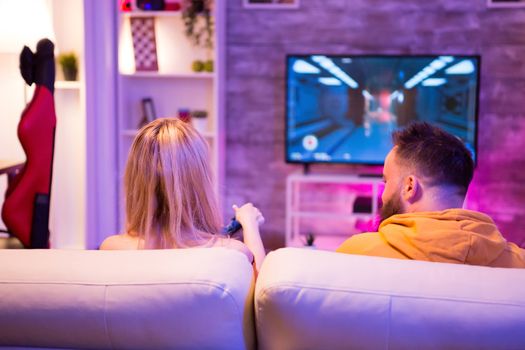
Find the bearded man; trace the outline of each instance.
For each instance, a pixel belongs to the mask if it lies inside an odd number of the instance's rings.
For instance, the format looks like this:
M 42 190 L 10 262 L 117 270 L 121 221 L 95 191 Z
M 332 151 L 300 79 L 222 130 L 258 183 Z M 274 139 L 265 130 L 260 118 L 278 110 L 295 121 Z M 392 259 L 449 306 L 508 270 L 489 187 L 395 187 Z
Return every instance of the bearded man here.
M 474 164 L 470 153 L 461 140 L 439 128 L 426 123 L 414 123 L 403 130 L 392 133 L 394 146 L 386 157 L 383 172 L 385 187 L 382 196 L 381 223 L 377 232 L 366 233 L 355 235 L 345 241 L 336 251 L 343 253 L 367 255 L 394 258 L 501 267 L 525 267 L 525 250 L 512 243 L 506 241 L 490 217 L 480 212 L 462 209 L 468 188 L 473 176 Z

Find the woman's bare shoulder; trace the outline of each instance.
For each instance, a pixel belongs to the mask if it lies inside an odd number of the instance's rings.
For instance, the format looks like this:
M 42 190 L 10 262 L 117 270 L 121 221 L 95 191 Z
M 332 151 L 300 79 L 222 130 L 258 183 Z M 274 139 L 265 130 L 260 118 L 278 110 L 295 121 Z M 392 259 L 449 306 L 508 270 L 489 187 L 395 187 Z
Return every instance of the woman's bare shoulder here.
M 252 263 L 254 259 L 254 257 L 252 253 L 246 245 L 242 242 L 238 240 L 231 238 L 218 238 L 215 242 L 213 246 L 220 247 L 224 247 L 237 250 L 245 254 L 247 257 L 250 263 Z
M 129 235 L 125 233 L 119 234 L 110 236 L 105 239 L 102 243 L 99 248 L 101 250 L 129 250 L 138 249 L 138 238 Z

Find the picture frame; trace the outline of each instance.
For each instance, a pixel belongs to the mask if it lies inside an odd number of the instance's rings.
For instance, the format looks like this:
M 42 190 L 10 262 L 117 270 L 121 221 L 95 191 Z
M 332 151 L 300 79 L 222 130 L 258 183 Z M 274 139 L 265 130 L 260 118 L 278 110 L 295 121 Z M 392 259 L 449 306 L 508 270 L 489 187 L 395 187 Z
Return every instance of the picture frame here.
M 492 8 L 512 8 L 525 7 L 525 0 L 487 0 L 487 7 Z
M 142 118 L 139 124 L 139 128 L 151 122 L 156 119 L 156 113 L 154 103 L 152 98 L 151 97 L 141 98 L 141 100 Z
M 243 7 L 249 9 L 295 9 L 299 8 L 300 0 L 243 0 Z

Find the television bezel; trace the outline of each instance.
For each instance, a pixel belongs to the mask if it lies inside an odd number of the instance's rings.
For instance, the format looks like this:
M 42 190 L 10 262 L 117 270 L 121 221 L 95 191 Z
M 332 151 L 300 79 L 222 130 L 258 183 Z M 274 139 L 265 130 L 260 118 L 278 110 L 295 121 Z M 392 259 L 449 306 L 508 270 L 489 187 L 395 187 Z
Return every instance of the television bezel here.
M 475 129 L 474 142 L 474 150 L 475 154 L 473 158 L 475 166 L 477 166 L 479 155 L 478 138 L 480 93 L 481 77 L 481 54 L 457 54 L 451 53 L 429 54 L 343 54 L 313 53 L 303 54 L 305 53 L 288 53 L 285 57 L 285 92 L 284 96 L 285 104 L 285 114 L 284 119 L 285 123 L 284 134 L 285 145 L 284 149 L 285 153 L 285 164 L 301 164 L 307 166 L 315 164 L 334 165 L 352 165 L 375 166 L 384 166 L 384 160 L 381 162 L 367 162 L 359 161 L 355 162 L 351 161 L 309 161 L 291 160 L 288 158 L 289 154 L 288 149 L 288 118 L 289 112 L 288 99 L 289 89 L 288 76 L 290 67 L 289 62 L 290 58 L 307 57 L 318 55 L 323 55 L 328 57 L 371 58 L 401 58 L 405 57 L 434 58 L 441 56 L 451 56 L 463 58 L 475 58 L 477 61 L 477 76 L 476 97 L 474 120 Z

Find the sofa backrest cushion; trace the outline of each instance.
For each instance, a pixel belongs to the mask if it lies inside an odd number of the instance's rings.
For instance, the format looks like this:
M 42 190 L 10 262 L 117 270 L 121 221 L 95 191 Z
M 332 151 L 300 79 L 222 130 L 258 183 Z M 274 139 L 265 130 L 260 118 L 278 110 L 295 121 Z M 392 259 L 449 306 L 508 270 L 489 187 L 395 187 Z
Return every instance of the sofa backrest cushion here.
M 242 349 L 254 347 L 253 310 L 253 269 L 244 254 L 225 248 L 195 248 L 191 249 L 124 251 L 42 250 L 0 250 L 0 346 L 57 347 L 84 349 L 164 349 L 173 348 L 196 349 Z
M 525 269 L 508 269 L 401 260 L 375 257 L 361 256 L 294 248 L 284 248 L 268 254 L 258 277 L 255 293 L 255 304 L 257 336 L 260 349 L 470 349 L 525 349 Z

